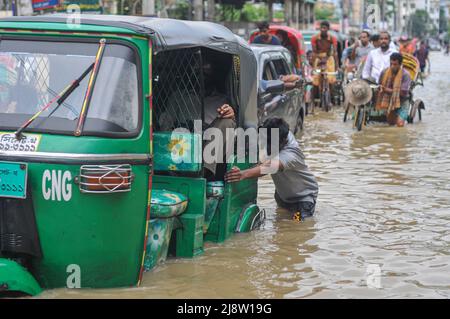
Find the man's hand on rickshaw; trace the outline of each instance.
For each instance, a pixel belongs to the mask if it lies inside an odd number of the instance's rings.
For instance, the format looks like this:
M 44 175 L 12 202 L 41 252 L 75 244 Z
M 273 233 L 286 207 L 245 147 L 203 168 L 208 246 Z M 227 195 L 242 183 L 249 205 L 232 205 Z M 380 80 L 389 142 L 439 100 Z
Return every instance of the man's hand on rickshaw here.
M 232 169 L 225 173 L 225 181 L 230 183 L 242 181 L 240 180 L 244 179 L 243 172 L 237 167 L 233 167 Z
M 226 119 L 234 119 L 235 117 L 234 109 L 229 105 L 227 104 L 225 104 L 223 105 L 217 109 L 217 111 L 219 114 L 219 118 Z

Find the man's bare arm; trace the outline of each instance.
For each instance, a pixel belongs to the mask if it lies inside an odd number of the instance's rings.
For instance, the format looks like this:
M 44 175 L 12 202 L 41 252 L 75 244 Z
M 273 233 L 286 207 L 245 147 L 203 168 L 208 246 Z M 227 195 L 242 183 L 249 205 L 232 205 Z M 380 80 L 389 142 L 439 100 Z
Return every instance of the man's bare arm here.
M 276 170 L 282 170 L 284 165 L 278 160 L 271 160 L 255 166 L 251 168 L 245 170 L 241 170 L 235 166 L 229 171 L 225 175 L 225 181 L 230 183 L 237 182 L 247 179 L 258 178 L 266 175 L 269 173 L 264 173 L 275 169 Z

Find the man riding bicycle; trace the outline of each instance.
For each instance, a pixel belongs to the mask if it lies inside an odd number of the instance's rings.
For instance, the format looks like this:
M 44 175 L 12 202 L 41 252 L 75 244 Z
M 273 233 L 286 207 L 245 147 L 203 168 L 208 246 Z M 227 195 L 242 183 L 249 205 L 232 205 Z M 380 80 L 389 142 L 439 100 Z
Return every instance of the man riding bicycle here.
M 311 41 L 313 52 L 314 69 L 319 69 L 323 72 L 332 73 L 336 71 L 338 65 L 337 46 L 337 39 L 329 33 L 330 25 L 328 21 L 322 21 L 320 25 L 320 33 L 319 33 L 312 37 Z M 319 98 L 322 86 L 322 78 L 319 73 L 313 76 L 314 94 L 315 98 Z M 328 75 L 327 78 L 330 85 L 330 89 L 332 92 L 332 87 L 336 80 L 336 75 Z

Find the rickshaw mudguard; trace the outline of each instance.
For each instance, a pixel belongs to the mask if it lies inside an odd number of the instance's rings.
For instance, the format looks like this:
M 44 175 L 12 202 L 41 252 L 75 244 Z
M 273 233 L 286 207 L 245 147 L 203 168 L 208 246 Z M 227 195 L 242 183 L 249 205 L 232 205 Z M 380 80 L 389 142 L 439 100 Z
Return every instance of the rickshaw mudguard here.
M 253 223 L 255 219 L 260 212 L 260 211 L 259 207 L 255 204 L 251 204 L 244 208 L 240 216 L 240 220 L 239 218 L 238 223 L 236 226 L 236 232 L 248 232 L 252 230 Z
M 17 293 L 22 293 L 33 296 L 40 294 L 43 291 L 33 276 L 23 267 L 17 263 L 13 261 L 8 259 L 0 258 L 0 296 L 6 292 Z

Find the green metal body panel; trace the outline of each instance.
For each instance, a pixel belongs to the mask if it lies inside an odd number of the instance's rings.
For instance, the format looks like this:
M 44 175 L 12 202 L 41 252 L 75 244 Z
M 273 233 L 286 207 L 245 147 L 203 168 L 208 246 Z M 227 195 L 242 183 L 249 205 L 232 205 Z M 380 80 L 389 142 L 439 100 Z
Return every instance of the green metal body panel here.
M 81 193 L 75 180 L 80 170 L 80 164 L 60 163 L 49 163 L 45 159 L 40 162 L 28 162 L 28 180 L 34 207 L 43 258 L 35 261 L 33 265 L 35 276 L 40 285 L 45 288 L 64 287 L 70 274 L 70 265 L 79 265 L 80 273 L 81 287 L 116 287 L 137 285 L 143 257 L 145 237 L 150 169 L 149 165 L 132 165 L 132 171 L 135 177 L 132 183 L 130 192 L 109 194 L 95 194 Z M 150 94 L 149 85 L 149 40 L 141 36 L 134 36 L 132 32 L 126 29 L 86 25 L 81 25 L 79 29 L 74 30 L 64 23 L 26 23 L 0 22 L 0 34 L 10 34 L 19 37 L 23 35 L 59 40 L 63 38 L 112 38 L 127 41 L 136 48 L 141 62 L 140 66 L 142 93 L 142 127 L 137 137 L 129 138 L 113 138 L 89 136 L 80 137 L 34 133 L 42 136 L 37 152 L 77 154 L 150 154 L 150 112 L 149 101 L 146 97 Z M 61 185 L 61 180 L 56 181 L 53 179 L 44 181 L 43 176 L 47 170 L 51 176 L 57 177 L 67 172 L 71 178 L 67 184 Z M 52 192 L 58 188 L 72 189 L 68 201 Z M 5 29 L 31 29 L 35 32 L 13 32 Z M 50 198 L 46 199 L 43 192 L 44 187 L 53 194 Z M 70 34 L 59 34 L 55 31 L 77 32 Z
M 239 219 L 236 229 L 237 232 L 248 232 L 252 230 L 252 224 L 255 217 L 260 211 L 258 206 L 256 204 L 252 204 L 247 207 L 243 209 L 245 210 L 241 213 L 240 221 Z
M 42 290 L 38 283 L 37 283 L 35 279 L 27 270 L 17 263 L 11 260 L 0 258 L 0 296 L 4 293 L 10 293 L 17 292 L 33 296 L 39 294 Z
M 153 189 L 164 189 L 170 191 L 176 192 L 181 194 L 188 198 L 188 205 L 184 214 L 189 214 L 204 215 L 205 210 L 206 206 L 206 180 L 203 178 L 199 178 L 179 176 L 153 175 Z M 152 218 L 152 215 L 149 217 Z
M 243 208 L 250 203 L 256 203 L 257 193 L 257 179 L 252 179 L 239 182 L 240 183 L 225 184 L 225 198 L 220 202 L 218 210 L 214 216 L 209 226 L 208 231 L 205 236 L 205 241 L 222 242 L 229 238 L 235 231 L 236 226 Z M 232 166 L 236 166 L 241 169 L 245 169 L 254 165 L 248 163 L 228 164 L 229 170 Z
M 177 176 L 153 175 L 153 189 L 164 189 L 182 194 L 188 198 L 188 205 L 185 212 L 177 219 L 174 227 L 176 230 L 172 236 L 169 251 L 169 253 L 178 257 L 193 257 L 203 252 L 203 234 L 204 216 L 206 208 L 206 179 L 200 178 Z

